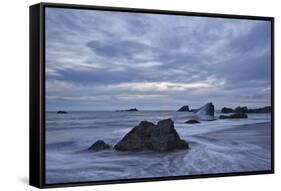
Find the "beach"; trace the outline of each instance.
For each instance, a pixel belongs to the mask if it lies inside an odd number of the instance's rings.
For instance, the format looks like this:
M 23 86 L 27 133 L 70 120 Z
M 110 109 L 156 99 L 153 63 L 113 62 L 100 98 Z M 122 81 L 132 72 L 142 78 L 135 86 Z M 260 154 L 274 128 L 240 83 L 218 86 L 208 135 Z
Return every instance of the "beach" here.
M 271 170 L 271 124 L 268 122 L 265 123 L 261 123 L 241 125 L 234 126 L 233 128 L 212 132 L 196 136 L 194 136 L 194 144 L 191 148 L 205 151 L 197 155 L 195 153 L 191 160 L 198 158 L 197 164 L 203 166 L 208 167 L 199 171 L 195 169 L 193 170 L 197 173 L 216 173 L 235 172 L 250 171 Z
M 248 119 L 221 119 L 213 121 L 203 121 L 198 124 L 186 124 L 185 121 L 192 117 L 192 112 L 158 111 L 118 112 L 70 112 L 66 114 L 59 115 L 54 112 L 46 112 L 46 183 L 78 182 L 107 180 L 174 176 L 208 174 L 269 170 L 271 169 L 271 114 L 248 114 Z M 143 119 L 154 122 L 166 118 L 171 118 L 175 123 L 175 128 L 181 138 L 188 142 L 190 148 L 186 150 L 181 150 L 169 152 L 155 152 L 151 151 L 133 152 L 119 152 L 113 149 L 96 152 L 88 152 L 87 150 L 96 140 L 101 139 L 113 146 L 127 133 Z M 216 112 L 216 116 L 220 115 Z

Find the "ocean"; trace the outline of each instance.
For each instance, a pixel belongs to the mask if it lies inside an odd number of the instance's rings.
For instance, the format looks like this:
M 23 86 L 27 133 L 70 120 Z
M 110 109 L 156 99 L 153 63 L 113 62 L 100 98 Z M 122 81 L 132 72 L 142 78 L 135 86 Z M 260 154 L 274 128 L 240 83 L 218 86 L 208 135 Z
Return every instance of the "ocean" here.
M 271 114 L 248 114 L 248 119 L 229 119 L 210 121 L 203 121 L 199 124 L 185 124 L 187 120 L 193 118 L 194 114 L 190 112 L 162 111 L 148 111 L 126 112 L 104 111 L 71 111 L 66 114 L 58 114 L 55 112 L 46 112 L 46 184 L 93 181 L 158 177 L 207 174 L 252 171 L 271 170 Z M 150 121 L 156 123 L 160 120 L 170 118 L 174 121 L 175 128 L 182 139 L 186 140 L 190 144 L 190 149 L 163 153 L 149 151 L 139 152 L 119 152 L 112 149 L 98 152 L 88 152 L 87 149 L 95 142 L 100 139 L 113 146 L 127 133 L 134 127 L 144 120 Z M 214 115 L 219 116 L 219 112 Z

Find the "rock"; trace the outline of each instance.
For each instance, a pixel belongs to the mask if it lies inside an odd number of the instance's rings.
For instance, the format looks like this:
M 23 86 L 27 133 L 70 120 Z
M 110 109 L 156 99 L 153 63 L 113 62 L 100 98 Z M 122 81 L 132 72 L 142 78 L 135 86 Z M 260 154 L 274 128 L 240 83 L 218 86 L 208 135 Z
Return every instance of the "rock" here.
M 196 113 L 196 114 L 201 115 L 207 115 L 214 116 L 214 106 L 211 101 L 210 103 L 208 103 L 199 109 Z
M 96 152 L 99 151 L 109 149 L 112 147 L 103 141 L 101 140 L 99 140 L 97 141 L 89 148 L 87 149 L 90 151 Z
M 126 110 L 127 111 L 138 111 L 138 109 L 134 108 Z
M 271 113 L 272 108 L 270 107 L 272 106 L 267 106 L 265 107 L 253 109 L 248 109 L 247 113 Z
M 166 151 L 170 151 L 180 149 L 188 149 L 188 144 L 183 140 L 181 140 L 179 136 L 174 127 L 174 122 L 170 119 L 166 119 L 158 122 L 156 125 L 151 122 L 146 121 L 142 121 L 139 125 L 135 127 L 122 138 L 122 140 L 117 143 L 113 148 L 119 151 L 137 151 L 150 150 L 162 152 Z
M 214 111 L 214 106 L 211 101 L 210 103 L 208 103 L 199 109 L 196 113 L 197 117 L 201 120 L 215 120 L 214 115 L 215 109 Z
M 231 114 L 230 117 L 232 119 L 246 118 L 248 118 L 247 114 L 243 113 L 233 113 L 235 114 Z
M 183 111 L 187 111 L 188 112 L 189 110 L 189 106 L 187 105 L 182 106 L 180 109 L 176 110 L 180 112 Z
M 246 106 L 242 107 L 239 106 L 235 108 L 235 113 L 247 113 L 248 109 Z
M 224 107 L 221 111 L 223 113 L 271 113 L 271 106 L 266 106 L 261 108 L 249 109 L 247 109 L 249 108 L 245 106 L 243 107 L 237 106 L 239 107 L 237 107 L 233 110 L 234 109 Z
M 231 108 L 223 107 L 221 111 L 221 113 L 234 113 L 235 111 Z
M 178 150 L 182 150 L 190 148 L 189 147 L 188 143 L 184 140 L 180 139 L 177 143 L 177 145 L 176 146 Z
M 185 122 L 185 123 L 189 124 L 193 124 L 200 123 L 198 120 L 192 119 Z
M 218 118 L 223 119 L 237 119 L 244 118 L 248 118 L 247 114 L 243 113 L 235 113 L 233 114 L 232 114 L 228 116 L 224 115 L 220 115 L 220 117 Z
M 229 116 L 224 115 L 220 115 L 219 118 L 220 119 L 229 119 Z
M 136 108 L 130 108 L 132 109 L 122 110 L 117 110 L 117 112 L 123 112 L 130 111 L 128 112 L 137 111 L 139 110 Z
M 67 112 L 65 111 L 57 111 L 57 114 L 67 114 Z

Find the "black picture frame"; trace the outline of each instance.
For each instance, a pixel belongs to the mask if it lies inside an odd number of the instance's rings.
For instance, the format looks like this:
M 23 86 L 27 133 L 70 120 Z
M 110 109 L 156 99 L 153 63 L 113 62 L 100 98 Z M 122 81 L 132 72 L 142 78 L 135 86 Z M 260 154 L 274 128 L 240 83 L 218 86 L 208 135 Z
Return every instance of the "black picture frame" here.
M 142 9 L 114 7 L 110 7 L 83 5 L 66 4 L 46 3 L 40 3 L 35 5 L 30 6 L 30 129 L 29 140 L 30 144 L 29 167 L 29 184 L 39 188 L 47 188 L 73 186 L 95 185 L 104 184 L 125 183 L 172 180 L 202 178 L 218 177 L 237 176 L 248 175 L 269 174 L 274 173 L 274 17 L 267 17 L 243 15 L 222 14 L 210 13 L 202 13 L 164 10 Z M 271 170 L 261 171 L 237 172 L 230 173 L 208 174 L 193 175 L 181 176 L 161 177 L 134 179 L 125 179 L 102 181 L 80 182 L 53 184 L 46 184 L 45 181 L 45 9 L 46 7 L 73 9 L 99 10 L 125 12 L 151 13 L 156 14 L 174 15 L 193 16 L 207 17 L 243 19 L 256 20 L 271 21 L 271 107 L 272 105 L 271 120 Z

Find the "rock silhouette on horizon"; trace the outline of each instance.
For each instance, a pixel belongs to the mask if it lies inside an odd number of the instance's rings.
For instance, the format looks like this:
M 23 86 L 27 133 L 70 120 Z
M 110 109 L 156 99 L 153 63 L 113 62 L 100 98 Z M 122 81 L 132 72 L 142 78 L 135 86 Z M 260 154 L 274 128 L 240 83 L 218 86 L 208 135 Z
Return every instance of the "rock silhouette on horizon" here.
M 246 106 L 240 107 L 242 106 L 239 106 L 234 109 L 225 107 L 222 108 L 221 113 L 271 113 L 271 106 L 267 106 L 259 108 L 250 109 Z
M 272 106 L 265 106 L 265 107 L 253 109 L 248 109 L 247 113 L 271 113 L 272 108 L 270 107 Z
M 123 112 L 130 111 L 128 112 L 137 111 L 139 110 L 136 108 L 130 108 L 132 109 L 122 110 L 117 110 L 117 112 Z
M 248 109 L 246 106 L 241 107 L 239 106 L 234 109 L 235 113 L 247 113 Z
M 186 111 L 184 112 L 189 112 L 189 106 L 187 105 L 182 106 L 180 109 L 176 110 L 180 112 Z
M 210 102 L 206 104 L 202 107 L 196 112 L 197 118 L 200 120 L 209 120 L 207 121 L 215 120 L 214 115 L 215 110 L 214 108 L 214 104 L 213 106 L 212 102 Z
M 231 108 L 223 107 L 221 111 L 221 113 L 234 113 L 235 111 Z
M 67 114 L 69 112 L 63 111 L 59 110 L 61 111 L 57 111 L 57 114 Z
M 102 140 L 99 140 L 95 142 L 92 146 L 88 148 L 88 151 L 91 151 L 96 152 L 108 149 L 112 148 L 111 147 L 110 145 L 106 143 Z

